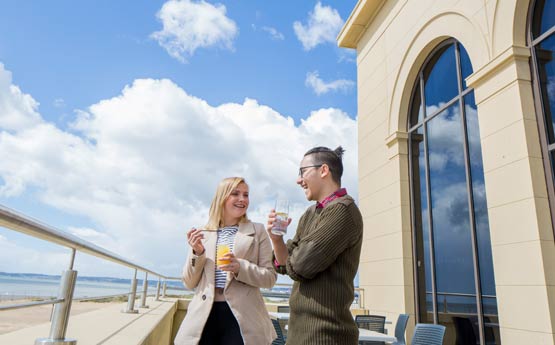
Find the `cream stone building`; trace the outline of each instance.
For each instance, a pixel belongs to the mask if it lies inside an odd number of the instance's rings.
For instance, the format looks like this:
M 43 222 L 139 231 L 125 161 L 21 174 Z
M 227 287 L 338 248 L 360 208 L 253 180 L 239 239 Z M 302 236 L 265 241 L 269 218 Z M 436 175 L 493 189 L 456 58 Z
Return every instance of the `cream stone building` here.
M 364 239 L 360 268 L 360 287 L 364 289 L 366 307 L 371 313 L 383 314 L 393 321 L 401 312 L 410 314 L 407 336 L 409 340 L 415 323 L 438 323 L 447 326 L 445 344 L 555 344 L 555 250 L 553 218 L 555 212 L 554 173 L 555 141 L 553 113 L 555 109 L 555 0 L 359 0 L 338 37 L 339 46 L 357 50 L 358 87 L 359 201 L 365 222 Z

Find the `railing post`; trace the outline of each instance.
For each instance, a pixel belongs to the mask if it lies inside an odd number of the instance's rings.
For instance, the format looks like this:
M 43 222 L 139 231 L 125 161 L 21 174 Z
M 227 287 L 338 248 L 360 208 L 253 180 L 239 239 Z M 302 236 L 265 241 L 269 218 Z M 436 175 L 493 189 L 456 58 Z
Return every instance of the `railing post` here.
M 72 301 L 75 284 L 77 275 L 77 271 L 73 270 L 73 266 L 75 255 L 75 249 L 72 249 L 71 261 L 69 269 L 63 272 L 61 277 L 60 290 L 58 296 L 59 299 L 63 299 L 63 302 L 58 303 L 55 305 L 51 323 L 49 338 L 39 338 L 35 340 L 35 345 L 75 345 L 78 340 L 65 338 Z
M 128 297 L 128 301 L 127 308 L 122 311 L 122 312 L 127 313 L 138 313 L 138 310 L 134 308 L 136 293 L 137 281 L 136 276 L 137 278 L 137 269 L 135 269 L 133 278 L 131 281 L 131 291 Z
M 160 284 L 161 286 L 160 280 L 160 276 L 157 283 L 156 292 L 156 296 L 155 301 L 160 301 Z
M 162 297 L 165 298 L 166 296 L 167 283 L 166 280 L 164 280 L 163 287 Z
M 145 272 L 145 277 L 143 283 L 143 288 L 141 298 L 141 306 L 140 304 L 139 308 L 150 308 L 148 307 L 150 306 L 146 305 L 146 301 L 148 286 L 148 272 Z

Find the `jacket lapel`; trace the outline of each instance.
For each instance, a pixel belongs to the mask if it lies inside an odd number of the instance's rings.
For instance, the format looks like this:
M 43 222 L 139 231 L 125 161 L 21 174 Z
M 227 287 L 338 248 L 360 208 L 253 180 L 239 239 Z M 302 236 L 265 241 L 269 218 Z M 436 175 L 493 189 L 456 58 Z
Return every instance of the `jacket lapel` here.
M 246 253 L 250 247 L 254 239 L 254 233 L 255 235 L 254 227 L 253 223 L 249 222 L 247 223 L 241 223 L 235 237 L 234 244 L 234 253 L 236 257 L 241 258 L 245 258 Z
M 215 282 L 215 270 L 216 252 L 217 236 L 217 232 L 210 232 L 206 231 L 204 234 L 205 239 L 203 242 L 205 248 L 206 254 L 206 263 L 204 267 L 206 273 L 207 281 L 210 282 Z
M 239 224 L 239 228 L 235 236 L 233 251 L 237 258 L 244 258 L 254 239 L 255 232 L 254 223 L 248 222 Z M 227 277 L 225 289 L 228 287 L 233 277 L 233 276 L 230 272 Z

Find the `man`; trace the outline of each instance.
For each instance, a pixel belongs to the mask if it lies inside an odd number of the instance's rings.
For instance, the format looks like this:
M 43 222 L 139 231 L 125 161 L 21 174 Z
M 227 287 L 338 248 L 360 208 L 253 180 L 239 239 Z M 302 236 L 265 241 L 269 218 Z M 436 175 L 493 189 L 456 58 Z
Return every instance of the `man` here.
M 290 299 L 290 314 L 287 344 L 295 345 L 318 344 L 345 344 L 354 345 L 358 344 L 358 329 L 350 312 L 350 307 L 354 298 L 354 278 L 358 268 L 363 232 L 362 216 L 354 201 L 341 186 L 341 177 L 343 172 L 342 157 L 344 150 L 340 147 L 334 150 L 324 147 L 315 147 L 306 153 L 301 162 L 297 182 L 304 190 L 307 199 L 317 202 L 307 209 L 300 219 L 294 238 L 285 243 L 282 236 L 272 234 L 271 230 L 275 220 L 274 209 L 269 215 L 267 229 L 273 244 L 276 270 L 280 273 L 289 275 L 294 281 Z

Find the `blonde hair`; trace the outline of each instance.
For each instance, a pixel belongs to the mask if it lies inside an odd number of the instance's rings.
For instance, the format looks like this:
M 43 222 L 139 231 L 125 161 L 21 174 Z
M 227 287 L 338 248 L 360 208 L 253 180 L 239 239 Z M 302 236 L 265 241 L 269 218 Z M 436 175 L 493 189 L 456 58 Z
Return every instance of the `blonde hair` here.
M 234 189 L 235 190 L 240 183 L 244 183 L 248 186 L 244 178 L 240 177 L 229 177 L 222 180 L 219 184 L 217 188 L 216 193 L 212 201 L 209 212 L 209 218 L 208 222 L 205 227 L 207 229 L 217 229 L 223 226 L 223 222 L 224 204 Z M 244 223 L 249 221 L 246 212 L 239 221 L 239 223 Z

